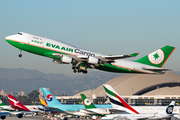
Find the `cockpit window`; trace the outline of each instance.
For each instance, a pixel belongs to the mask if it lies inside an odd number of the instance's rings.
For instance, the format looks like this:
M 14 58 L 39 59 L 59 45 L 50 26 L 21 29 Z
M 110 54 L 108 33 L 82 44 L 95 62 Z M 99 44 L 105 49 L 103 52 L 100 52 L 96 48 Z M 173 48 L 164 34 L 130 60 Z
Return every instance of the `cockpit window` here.
M 20 35 L 22 35 L 22 33 L 17 33 Z

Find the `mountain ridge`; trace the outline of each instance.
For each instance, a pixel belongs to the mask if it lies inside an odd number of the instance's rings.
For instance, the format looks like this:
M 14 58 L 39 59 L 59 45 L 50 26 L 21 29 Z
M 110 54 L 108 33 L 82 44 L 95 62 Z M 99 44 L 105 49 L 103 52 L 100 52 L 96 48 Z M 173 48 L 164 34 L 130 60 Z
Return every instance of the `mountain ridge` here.
M 24 91 L 26 95 L 27 94 L 31 92 L 33 90 L 39 90 L 40 87 L 49 87 L 52 93 L 56 95 L 61 95 L 65 93 L 67 95 L 72 95 L 84 90 L 91 89 L 95 88 L 109 80 L 121 75 L 123 74 L 118 73 L 112 73 L 100 71 L 92 72 L 87 73 L 89 74 L 84 74 L 77 76 L 67 76 L 63 74 L 59 73 L 50 73 L 46 74 L 41 72 L 37 70 L 32 70 L 21 68 L 11 68 L 13 69 L 0 68 L 0 90 L 2 90 L 2 89 L 9 94 L 13 91 L 13 95 L 17 93 L 14 91 Z

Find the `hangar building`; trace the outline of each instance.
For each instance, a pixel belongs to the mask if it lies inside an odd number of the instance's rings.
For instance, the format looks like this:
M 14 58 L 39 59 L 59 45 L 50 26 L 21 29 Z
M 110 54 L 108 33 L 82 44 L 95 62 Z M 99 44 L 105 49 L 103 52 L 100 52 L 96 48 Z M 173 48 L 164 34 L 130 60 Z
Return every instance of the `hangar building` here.
M 180 105 L 180 75 L 177 74 L 173 72 L 166 72 L 165 74 L 161 75 L 157 75 L 137 74 L 129 74 L 120 76 L 108 81 L 109 82 L 103 83 L 105 84 L 110 84 L 129 104 L 140 105 L 168 105 L 172 100 L 176 100 L 176 105 Z M 57 97 L 61 102 L 66 103 L 81 103 L 81 101 L 80 94 L 83 93 L 84 94 L 91 100 L 96 104 L 99 103 L 109 103 L 109 101 L 104 90 L 102 85 L 93 90 L 87 90 L 79 93 L 73 96 L 64 96 L 66 97 L 57 96 Z

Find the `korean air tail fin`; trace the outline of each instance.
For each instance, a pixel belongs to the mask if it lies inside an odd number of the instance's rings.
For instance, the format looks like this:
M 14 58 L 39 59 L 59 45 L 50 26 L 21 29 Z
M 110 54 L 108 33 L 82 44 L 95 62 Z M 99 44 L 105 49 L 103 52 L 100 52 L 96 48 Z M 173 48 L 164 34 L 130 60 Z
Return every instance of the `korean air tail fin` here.
M 106 92 L 106 93 L 110 100 L 111 104 L 113 108 L 117 108 L 130 113 L 134 113 L 138 114 L 140 113 L 133 108 L 119 95 L 112 87 L 113 86 L 107 85 L 109 84 L 104 84 L 103 86 Z
M 7 95 L 9 101 L 12 107 L 13 108 L 18 110 L 29 111 L 30 111 L 28 108 L 21 103 L 15 98 L 11 95 Z
M 80 94 L 83 104 L 85 108 L 85 109 L 89 109 L 96 108 L 94 104 L 92 103 L 91 102 L 84 94 Z
M 6 106 L 2 101 L 1 99 L 0 102 L 0 106 Z
M 163 67 L 163 66 L 170 56 L 175 49 L 175 47 L 166 45 L 166 46 L 163 47 L 143 57 L 135 61 L 136 62 L 137 62 L 148 65 L 158 67 L 160 68 Z
M 41 88 L 42 93 L 43 91 L 43 96 L 44 96 L 46 103 L 47 101 L 47 106 L 50 107 L 56 107 L 62 105 L 55 97 L 47 88 Z

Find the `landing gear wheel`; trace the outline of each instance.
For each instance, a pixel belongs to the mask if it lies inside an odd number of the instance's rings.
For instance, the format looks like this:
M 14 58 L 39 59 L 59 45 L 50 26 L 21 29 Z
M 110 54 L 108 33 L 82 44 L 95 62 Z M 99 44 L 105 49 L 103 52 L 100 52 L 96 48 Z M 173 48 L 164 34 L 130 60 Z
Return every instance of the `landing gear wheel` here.
M 67 116 L 66 118 L 65 116 L 64 120 L 68 120 Z
M 87 74 L 87 71 L 83 71 L 83 74 Z
M 74 68 L 73 72 L 76 73 L 77 72 Z
M 17 55 L 20 57 L 22 57 L 22 54 Z

